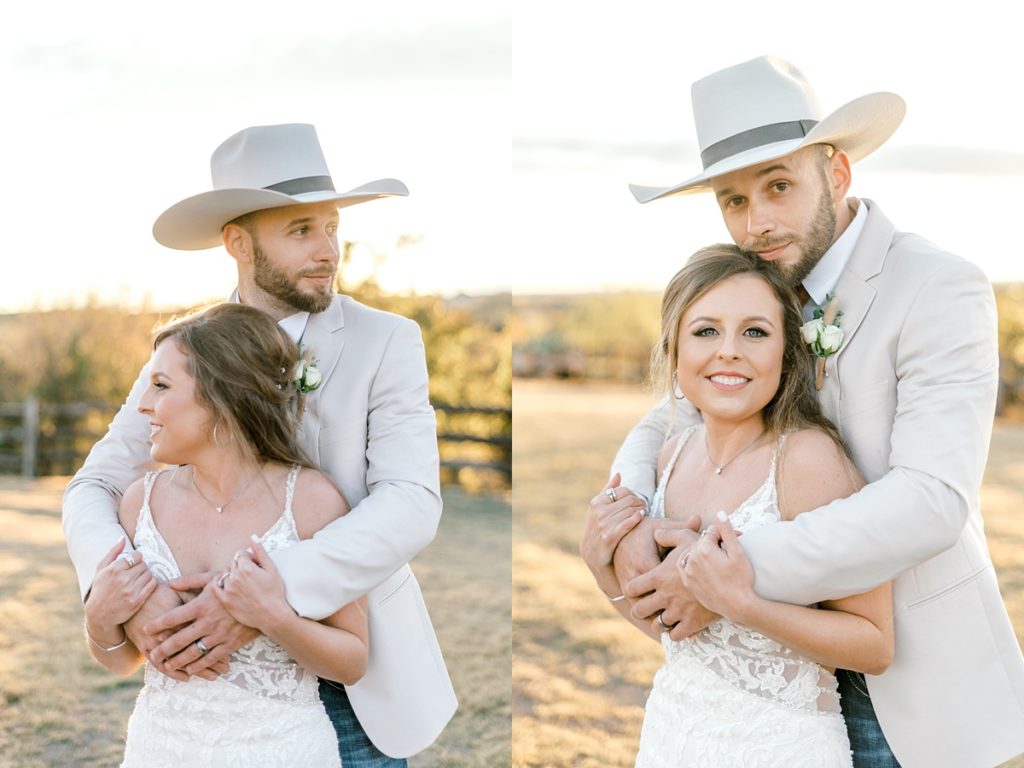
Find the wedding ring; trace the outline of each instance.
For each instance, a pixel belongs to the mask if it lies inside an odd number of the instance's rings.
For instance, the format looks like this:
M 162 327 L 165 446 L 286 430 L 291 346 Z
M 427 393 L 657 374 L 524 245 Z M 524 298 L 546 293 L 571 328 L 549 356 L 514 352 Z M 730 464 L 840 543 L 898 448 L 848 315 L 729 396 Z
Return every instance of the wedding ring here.
M 229 575 L 228 571 L 222 572 L 222 574 L 218 582 L 218 585 L 222 590 Z
M 125 561 L 129 569 L 135 565 L 136 563 L 134 552 L 126 552 L 120 555 L 120 559 Z
M 665 624 L 663 620 L 663 612 L 658 614 L 657 619 L 657 623 L 662 630 L 666 632 L 670 632 L 673 627 Z
M 609 488 L 605 490 L 605 495 L 613 502 L 617 501 L 617 497 L 616 492 L 614 488 Z
M 202 638 L 201 638 L 196 641 L 195 645 L 202 655 L 206 655 L 209 651 Z

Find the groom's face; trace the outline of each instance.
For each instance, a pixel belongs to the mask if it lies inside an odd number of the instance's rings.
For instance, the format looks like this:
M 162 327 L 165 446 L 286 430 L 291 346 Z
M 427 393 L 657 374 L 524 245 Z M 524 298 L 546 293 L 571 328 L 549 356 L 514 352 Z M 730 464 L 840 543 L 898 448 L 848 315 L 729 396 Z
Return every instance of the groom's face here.
M 823 147 L 815 145 L 784 157 L 727 174 L 713 180 L 712 185 L 726 225 L 735 243 L 743 249 L 775 262 L 793 285 L 800 283 L 810 272 L 836 238 L 836 206 L 845 196 L 834 191 L 830 162 Z
M 329 202 L 271 209 L 258 212 L 252 218 L 248 230 L 252 238 L 252 276 L 256 286 L 275 301 L 297 311 L 322 312 L 330 305 L 334 294 L 334 282 L 339 260 L 339 248 L 337 236 L 338 212 L 335 204 Z

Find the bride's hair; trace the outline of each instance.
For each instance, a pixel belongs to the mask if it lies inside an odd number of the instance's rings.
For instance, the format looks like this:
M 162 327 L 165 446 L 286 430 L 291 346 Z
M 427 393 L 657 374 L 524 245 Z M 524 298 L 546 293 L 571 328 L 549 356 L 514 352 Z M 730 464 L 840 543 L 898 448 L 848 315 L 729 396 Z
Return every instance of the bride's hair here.
M 157 331 L 153 348 L 170 339 L 186 357 L 188 372 L 193 379 L 195 399 L 211 412 L 210 440 L 220 445 L 233 440 L 248 459 L 313 467 L 297 441 L 293 399 L 298 393 L 291 378 L 301 355 L 298 347 L 269 315 L 257 309 L 236 303 L 216 304 L 172 322 Z
M 668 392 L 674 406 L 675 383 L 674 376 L 678 363 L 678 345 L 681 320 L 688 309 L 712 288 L 726 279 L 741 275 L 752 275 L 764 281 L 772 291 L 782 308 L 784 344 L 782 370 L 779 387 L 771 401 L 763 409 L 766 429 L 777 436 L 801 429 L 813 428 L 823 431 L 845 450 L 837 429 L 822 413 L 814 384 L 814 358 L 801 336 L 802 316 L 797 296 L 776 265 L 733 245 L 716 244 L 698 250 L 686 264 L 669 282 L 662 300 L 662 334 L 652 353 L 652 382 Z

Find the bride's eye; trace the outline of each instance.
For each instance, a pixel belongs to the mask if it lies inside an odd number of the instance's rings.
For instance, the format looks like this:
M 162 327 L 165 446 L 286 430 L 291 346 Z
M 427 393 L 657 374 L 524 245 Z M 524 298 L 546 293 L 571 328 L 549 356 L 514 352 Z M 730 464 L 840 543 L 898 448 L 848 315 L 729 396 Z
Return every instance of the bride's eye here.
M 717 330 L 709 326 L 705 326 L 698 329 L 693 333 L 694 336 L 701 337 L 710 337 L 717 334 Z
M 749 328 L 745 331 L 745 335 L 751 336 L 757 338 L 765 338 L 769 336 L 768 332 L 762 328 L 755 326 Z

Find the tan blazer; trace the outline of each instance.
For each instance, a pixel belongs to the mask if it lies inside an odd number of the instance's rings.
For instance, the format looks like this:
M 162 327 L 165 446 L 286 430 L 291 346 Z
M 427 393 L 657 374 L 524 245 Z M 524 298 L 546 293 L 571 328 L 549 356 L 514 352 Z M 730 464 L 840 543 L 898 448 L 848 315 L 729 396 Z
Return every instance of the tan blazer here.
M 757 592 L 767 598 L 804 605 L 866 591 L 888 580 L 894 580 L 895 658 L 885 674 L 866 677 L 878 719 L 897 759 L 907 768 L 988 768 L 1024 752 L 1024 660 L 1002 601 L 984 536 L 979 494 L 991 434 L 998 375 L 996 315 L 991 286 L 977 267 L 914 235 L 898 232 L 875 204 L 867 199 L 868 220 L 835 290 L 845 336 L 842 349 L 827 361 L 828 376 L 819 395 L 826 415 L 837 424 L 868 484 L 858 493 L 787 522 L 744 534 L 743 544 L 755 567 Z M 653 466 L 668 423 L 670 409 L 663 402 L 636 427 L 621 448 L 612 471 L 623 471 L 623 484 L 649 495 L 653 489 Z M 693 419 L 693 411 L 682 410 L 678 420 Z
M 393 757 L 408 757 L 433 743 L 458 706 L 418 584 L 407 563 L 433 539 L 441 515 L 435 418 L 428 397 L 424 351 L 418 326 L 410 320 L 366 307 L 346 296 L 337 296 L 327 311 L 311 315 L 302 341 L 317 359 L 323 378 L 321 386 L 307 396 L 301 438 L 311 457 L 340 485 L 353 510 L 308 540 L 273 555 L 285 581 L 288 601 L 301 615 L 320 620 L 365 593 L 369 601 L 369 666 L 362 680 L 347 689 L 353 708 L 368 736 L 381 751 Z M 149 466 L 148 418 L 135 410 L 149 379 L 146 366 L 104 438 L 94 448 L 64 494 L 63 527 L 84 596 L 102 556 L 123 532 L 117 522 L 116 505 L 125 488 Z

